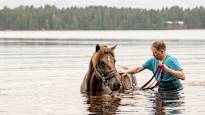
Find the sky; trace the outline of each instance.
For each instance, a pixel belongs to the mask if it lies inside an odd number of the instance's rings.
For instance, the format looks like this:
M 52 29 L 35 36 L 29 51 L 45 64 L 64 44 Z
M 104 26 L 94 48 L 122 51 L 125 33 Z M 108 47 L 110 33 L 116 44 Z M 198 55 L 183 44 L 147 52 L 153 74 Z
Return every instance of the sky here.
M 128 7 L 135 8 L 160 9 L 163 7 L 169 7 L 178 5 L 179 6 L 185 8 L 193 8 L 199 6 L 204 6 L 205 8 L 205 0 L 0 0 L 0 7 L 1 9 L 5 6 L 12 8 L 18 7 L 20 5 L 33 5 L 36 7 L 47 5 L 45 4 L 54 5 L 59 8 L 65 8 L 75 6 L 79 7 L 94 6 L 105 6 L 116 7 L 120 8 L 123 7 L 127 8 Z

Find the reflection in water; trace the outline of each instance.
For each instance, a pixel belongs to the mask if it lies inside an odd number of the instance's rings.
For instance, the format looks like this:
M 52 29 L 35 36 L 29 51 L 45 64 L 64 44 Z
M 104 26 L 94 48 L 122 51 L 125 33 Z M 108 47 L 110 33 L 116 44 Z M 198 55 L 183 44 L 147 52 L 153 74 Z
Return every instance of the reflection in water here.
M 118 109 L 118 107 L 120 103 L 120 100 L 122 100 L 118 97 L 107 95 L 100 96 L 92 95 L 87 95 L 86 98 L 87 96 L 86 104 L 88 104 L 88 111 L 92 113 L 97 114 L 111 115 L 115 114 Z
M 154 107 L 154 113 L 157 115 L 174 114 L 181 114 L 183 113 L 183 109 L 180 107 L 183 107 L 184 101 L 184 97 L 181 95 L 183 95 L 182 91 L 160 91 L 155 93 L 155 100 L 153 102 L 155 106 Z

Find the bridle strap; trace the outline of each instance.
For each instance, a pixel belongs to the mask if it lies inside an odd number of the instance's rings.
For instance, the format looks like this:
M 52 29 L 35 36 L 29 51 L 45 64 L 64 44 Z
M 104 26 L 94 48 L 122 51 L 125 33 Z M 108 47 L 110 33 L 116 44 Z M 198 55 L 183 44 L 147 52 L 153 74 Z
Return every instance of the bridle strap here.
M 162 80 L 164 75 L 164 71 L 163 70 L 164 66 L 158 66 L 156 71 L 150 80 L 141 87 L 140 89 L 144 90 L 148 89 L 152 89 L 151 90 L 158 86 L 159 85 L 161 80 Z M 148 83 L 149 85 L 154 78 L 156 78 L 157 82 L 154 86 L 152 86 L 155 82 L 150 85 L 150 86 L 146 88 L 144 87 L 148 86 Z
M 104 77 L 102 77 L 102 75 L 98 72 L 100 71 L 95 70 L 94 73 L 95 75 L 99 77 L 102 81 L 104 84 L 106 81 Z
M 110 85 L 107 83 L 108 80 L 114 77 L 115 77 L 115 76 L 117 72 L 117 70 L 116 69 L 112 70 L 108 73 L 107 74 L 103 73 L 100 67 L 98 66 L 100 65 L 96 65 L 95 69 L 94 67 L 95 72 L 94 70 L 95 75 L 99 77 L 101 79 L 105 86 L 106 86 Z
M 114 70 L 110 71 L 105 77 L 104 75 L 105 80 L 108 80 L 112 78 L 116 75 L 117 71 L 118 70 Z
M 160 71 L 159 66 L 156 71 L 150 80 L 143 85 L 140 89 L 144 89 L 154 78 L 159 72 Z

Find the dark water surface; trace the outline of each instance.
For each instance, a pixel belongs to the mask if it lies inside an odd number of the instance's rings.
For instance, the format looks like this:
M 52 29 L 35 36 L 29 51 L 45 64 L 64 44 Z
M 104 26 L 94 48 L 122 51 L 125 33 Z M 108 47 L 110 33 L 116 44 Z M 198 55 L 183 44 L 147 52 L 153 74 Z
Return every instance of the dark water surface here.
M 56 40 L 23 41 L 16 39 L 12 40 L 0 40 L 0 115 L 61 115 L 76 114 L 76 115 L 93 113 L 102 114 L 137 114 L 141 115 L 162 114 L 160 115 L 169 114 L 205 114 L 205 70 L 205 40 L 167 40 L 168 53 L 176 56 L 179 60 L 183 68 L 186 75 L 186 80 L 182 82 L 184 86 L 184 91 L 177 93 L 172 93 L 172 95 L 163 94 L 161 95 L 156 91 L 136 91 L 130 94 L 125 94 L 118 98 L 112 98 L 108 96 L 101 97 L 97 96 L 85 96 L 80 93 L 80 85 L 85 74 L 88 68 L 89 61 L 95 49 L 95 43 L 104 43 L 110 46 L 116 43 L 119 45 L 115 51 L 117 63 L 119 65 L 130 66 L 143 64 L 145 60 L 149 58 L 152 54 L 150 50 L 150 45 L 153 40 L 107 40 L 97 41 L 93 39 L 88 41 L 74 40 Z M 136 75 L 140 87 L 152 76 L 151 72 L 146 70 Z

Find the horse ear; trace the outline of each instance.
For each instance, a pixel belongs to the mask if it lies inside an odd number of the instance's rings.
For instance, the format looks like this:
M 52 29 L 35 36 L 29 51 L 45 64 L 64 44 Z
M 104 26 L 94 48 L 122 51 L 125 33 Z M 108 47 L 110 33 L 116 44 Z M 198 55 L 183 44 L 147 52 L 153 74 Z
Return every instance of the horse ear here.
M 96 52 L 100 50 L 100 45 L 98 43 L 96 46 Z
M 117 44 L 116 44 L 112 47 L 111 46 L 112 51 L 113 49 L 114 51 L 117 46 Z

